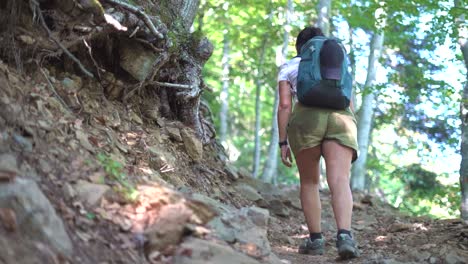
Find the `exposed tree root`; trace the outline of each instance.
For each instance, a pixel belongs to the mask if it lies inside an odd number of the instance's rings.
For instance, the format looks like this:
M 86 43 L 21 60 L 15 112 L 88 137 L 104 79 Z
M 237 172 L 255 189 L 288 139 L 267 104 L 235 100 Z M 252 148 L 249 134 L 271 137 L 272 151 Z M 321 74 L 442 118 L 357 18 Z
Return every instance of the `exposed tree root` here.
M 204 88 L 201 72 L 203 65 L 211 55 L 213 47 L 209 41 L 194 35 L 187 30 L 193 19 L 197 3 L 181 0 L 173 4 L 166 5 L 156 1 L 136 1 L 145 5 L 145 8 L 120 0 L 105 0 L 102 7 L 99 1 L 75 0 L 32 0 L 24 1 L 6 0 L 8 5 L 0 6 L 0 15 L 10 16 L 14 7 L 19 18 L 10 17 L 0 18 L 0 21 L 14 21 L 12 25 L 0 30 L 0 39 L 2 43 L 15 42 L 2 49 L 6 55 L 2 56 L 12 62 L 16 57 L 12 56 L 16 50 L 21 56 L 20 62 L 35 68 L 38 64 L 42 67 L 53 66 L 56 71 L 51 71 L 50 77 L 43 69 L 39 69 L 46 79 L 54 95 L 69 112 L 71 108 L 57 93 L 50 78 L 63 71 L 97 79 L 104 95 L 113 100 L 121 100 L 125 102 L 158 101 L 158 111 L 168 119 L 177 119 L 193 129 L 204 143 L 212 142 L 215 132 L 210 120 L 206 120 L 206 105 L 201 113 L 200 98 Z M 144 80 L 136 75 L 140 69 L 139 61 L 146 63 L 143 75 Z M 125 61 L 123 53 L 128 51 L 130 59 Z M 159 15 L 150 14 L 147 10 L 157 10 Z M 144 97 L 146 93 L 160 98 Z M 1 32 L 10 34 L 2 37 Z M 136 70 L 129 70 L 128 65 Z M 138 58 L 138 63 L 132 60 Z M 154 91 L 149 94 L 144 91 Z
M 46 31 L 50 39 L 51 39 L 62 49 L 65 54 L 77 64 L 82 72 L 86 75 L 91 78 L 94 78 L 94 75 L 84 67 L 80 61 L 56 38 L 53 35 L 46 23 L 41 10 L 39 4 L 36 0 L 30 0 L 31 6 L 31 8 L 35 8 L 32 10 L 34 14 L 38 14 L 39 19 L 42 26 Z
M 164 38 L 163 34 L 159 32 L 156 28 L 148 15 L 139 8 L 124 2 L 117 0 L 104 0 L 107 2 L 120 6 L 125 9 L 135 14 L 141 18 L 145 23 L 146 25 L 153 34 L 160 39 L 164 39 Z

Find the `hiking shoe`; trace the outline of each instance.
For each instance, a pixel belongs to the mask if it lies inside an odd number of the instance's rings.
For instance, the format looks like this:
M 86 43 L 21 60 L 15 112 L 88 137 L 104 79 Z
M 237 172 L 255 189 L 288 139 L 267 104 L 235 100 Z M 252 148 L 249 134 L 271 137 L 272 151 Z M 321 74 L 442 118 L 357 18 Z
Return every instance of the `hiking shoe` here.
M 337 239 L 336 245 L 338 250 L 338 255 L 339 255 L 341 259 L 349 259 L 354 258 L 359 256 L 359 252 L 357 248 L 357 244 L 351 236 L 347 234 L 340 234 Z
M 303 254 L 316 255 L 320 255 L 324 254 L 324 250 L 325 240 L 322 238 L 318 239 L 314 239 L 313 242 L 309 237 L 304 240 L 304 241 L 299 247 L 298 253 Z

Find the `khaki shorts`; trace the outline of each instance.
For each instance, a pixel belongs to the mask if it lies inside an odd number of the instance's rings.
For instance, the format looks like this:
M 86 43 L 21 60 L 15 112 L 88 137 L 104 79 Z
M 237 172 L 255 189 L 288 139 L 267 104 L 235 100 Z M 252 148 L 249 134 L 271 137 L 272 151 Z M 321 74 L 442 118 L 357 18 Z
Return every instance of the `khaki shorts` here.
M 353 149 L 354 153 L 352 161 L 356 160 L 358 155 L 357 132 L 357 123 L 354 115 L 349 108 L 345 110 L 339 110 L 311 107 L 307 107 L 297 103 L 295 106 L 290 118 L 287 131 L 288 135 L 288 140 L 292 151 L 296 156 L 301 150 L 318 146 L 325 140 L 337 140 L 340 144 Z

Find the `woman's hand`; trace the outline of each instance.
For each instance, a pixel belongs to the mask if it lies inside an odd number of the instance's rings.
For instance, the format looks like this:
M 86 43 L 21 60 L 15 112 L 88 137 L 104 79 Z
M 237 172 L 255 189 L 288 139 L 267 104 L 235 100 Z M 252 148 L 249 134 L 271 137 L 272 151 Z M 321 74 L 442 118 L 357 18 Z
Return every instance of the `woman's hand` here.
M 282 162 L 285 166 L 290 167 L 292 167 L 292 159 L 291 152 L 289 146 L 290 145 L 284 145 L 282 146 L 281 147 L 281 156 Z

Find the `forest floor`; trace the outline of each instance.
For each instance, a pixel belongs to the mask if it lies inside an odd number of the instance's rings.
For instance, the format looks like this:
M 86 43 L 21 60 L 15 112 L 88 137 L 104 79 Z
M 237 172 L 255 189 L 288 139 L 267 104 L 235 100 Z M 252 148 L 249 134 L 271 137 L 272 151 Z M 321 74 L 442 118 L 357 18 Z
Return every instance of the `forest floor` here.
M 326 250 L 324 255 L 318 256 L 301 255 L 297 253 L 298 246 L 308 234 L 302 212 L 298 211 L 286 219 L 281 219 L 272 226 L 270 239 L 275 253 L 282 259 L 286 259 L 293 263 L 303 264 L 308 263 L 468 263 L 468 227 L 463 225 L 460 220 L 436 220 L 424 217 L 416 217 L 404 216 L 396 210 L 374 198 L 360 194 L 354 193 L 353 231 L 359 245 L 361 256 L 355 259 L 344 261 L 339 260 L 335 245 L 336 230 L 329 192 L 321 192 L 322 202 L 322 226 L 326 241 Z
M 124 165 L 125 181 L 140 186 L 163 182 L 177 190 L 201 193 L 236 208 L 255 205 L 232 188 L 235 181 L 224 163 L 219 158 L 219 150 L 213 145 L 204 146 L 202 162 L 193 162 L 181 138 L 182 125 L 178 122 L 143 113 L 149 112 L 144 107 L 151 104 L 145 96 L 137 97 L 129 104 L 105 100 L 100 92 L 94 90 L 95 83 L 87 82 L 76 76 L 51 69 L 46 71 L 39 69 L 27 75 L 20 75 L 13 69 L 0 61 L 0 103 L 3 122 L 0 127 L 0 153 L 14 153 L 18 161 L 19 176 L 34 177 L 64 222 L 73 242 L 75 255 L 71 263 L 147 263 L 141 254 L 142 249 L 136 238 L 147 223 L 138 217 L 152 211 L 150 205 L 144 207 L 141 202 L 132 203 L 113 195 L 106 197 L 107 202 L 93 208 L 78 199 L 77 194 L 80 181 L 117 187 L 116 179 L 108 177 L 96 157 L 97 153 L 106 152 L 115 160 Z M 290 208 L 286 216 L 271 215 L 268 227 L 268 236 L 273 252 L 285 263 L 303 264 L 311 263 L 468 263 L 468 228 L 458 220 L 435 220 L 423 217 L 417 218 L 405 216 L 376 198 L 356 193 L 353 220 L 353 228 L 362 254 L 360 258 L 348 261 L 338 261 L 334 243 L 335 227 L 329 192 L 322 191 L 322 227 L 327 240 L 325 256 L 310 256 L 297 254 L 297 247 L 307 235 L 303 214 L 299 209 Z M 299 195 L 298 186 L 281 186 L 297 199 Z M 68 106 L 75 105 L 70 113 L 58 99 L 60 95 Z M 126 215 L 142 225 L 130 225 L 122 215 Z M 15 236 L 7 232 L 0 228 L 0 236 Z M 35 263 L 53 263 L 37 258 Z

